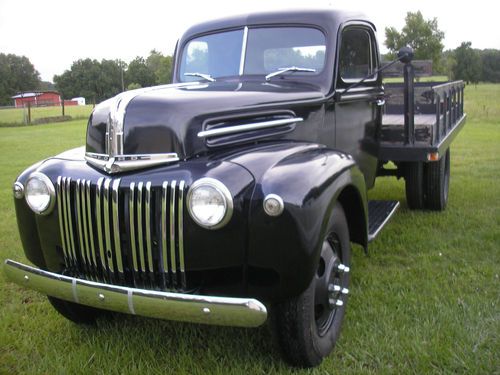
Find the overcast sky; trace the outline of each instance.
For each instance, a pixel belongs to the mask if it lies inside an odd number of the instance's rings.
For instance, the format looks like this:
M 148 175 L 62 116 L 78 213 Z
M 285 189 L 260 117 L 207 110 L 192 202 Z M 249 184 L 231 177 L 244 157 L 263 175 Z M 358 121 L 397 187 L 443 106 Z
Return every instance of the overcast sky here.
M 43 80 L 52 81 L 54 74 L 60 74 L 69 69 L 73 61 L 81 58 L 112 59 L 121 59 L 128 62 L 137 56 L 147 56 L 150 50 L 155 49 L 165 54 L 172 54 L 177 39 L 185 29 L 194 23 L 227 15 L 278 9 L 297 9 L 305 6 L 337 8 L 364 11 L 377 26 L 379 43 L 383 44 L 385 27 L 394 26 L 401 30 L 407 12 L 421 10 L 425 19 L 437 17 L 440 30 L 445 32 L 445 48 L 455 48 L 463 41 L 471 41 L 474 48 L 500 48 L 500 32 L 498 27 L 498 7 L 494 6 L 496 1 L 477 0 L 470 2 L 452 2 L 441 0 L 392 0 L 386 1 L 364 0 L 254 0 L 250 1 L 224 0 L 198 1 L 183 0 L 165 1 L 142 0 L 138 1 L 94 0 L 0 0 L 0 52 L 27 56 L 40 73 Z

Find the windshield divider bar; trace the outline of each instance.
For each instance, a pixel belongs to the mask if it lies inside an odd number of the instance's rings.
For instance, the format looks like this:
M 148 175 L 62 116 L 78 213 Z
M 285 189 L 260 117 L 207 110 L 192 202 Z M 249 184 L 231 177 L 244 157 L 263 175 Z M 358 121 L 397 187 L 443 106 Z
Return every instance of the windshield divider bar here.
M 244 71 L 244 66 L 245 62 L 247 45 L 248 33 L 248 28 L 249 27 L 245 26 L 243 34 L 242 48 L 241 53 L 239 71 L 239 75 L 242 76 Z

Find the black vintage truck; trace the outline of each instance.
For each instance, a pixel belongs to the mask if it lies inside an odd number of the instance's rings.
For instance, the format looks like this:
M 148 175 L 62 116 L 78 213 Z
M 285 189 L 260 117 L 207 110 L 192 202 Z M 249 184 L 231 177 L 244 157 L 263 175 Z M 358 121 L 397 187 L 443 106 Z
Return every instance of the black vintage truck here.
M 399 205 L 394 201 L 367 201 L 367 190 L 373 187 L 377 176 L 404 177 L 409 208 L 443 210 L 448 199 L 450 144 L 465 122 L 462 82 L 414 84 L 410 49 L 402 49 L 397 58 L 404 63 L 405 83 L 384 87 L 374 25 L 362 15 L 330 10 L 254 14 L 203 23 L 188 29 L 177 43 L 172 84 L 125 92 L 96 106 L 88 122 L 86 146 L 46 159 L 26 169 L 14 182 L 14 199 L 21 240 L 27 257 L 37 268 L 7 259 L 3 268 L 10 280 L 48 295 L 50 303 L 64 316 L 75 322 L 91 323 L 107 310 L 157 318 L 211 324 L 253 327 L 271 320 L 286 359 L 295 366 L 316 366 L 329 354 L 338 338 L 347 303 L 352 242 L 367 247 Z

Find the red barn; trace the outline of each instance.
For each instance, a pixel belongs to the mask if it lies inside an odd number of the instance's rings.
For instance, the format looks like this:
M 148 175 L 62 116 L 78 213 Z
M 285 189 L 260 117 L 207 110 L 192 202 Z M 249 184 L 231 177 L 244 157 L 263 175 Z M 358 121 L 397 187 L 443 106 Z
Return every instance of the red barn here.
M 61 98 L 59 93 L 55 91 L 47 91 L 43 92 L 24 92 L 14 96 L 12 98 L 15 102 L 15 107 L 22 107 L 27 106 L 29 102 L 33 106 L 57 106 L 61 104 Z

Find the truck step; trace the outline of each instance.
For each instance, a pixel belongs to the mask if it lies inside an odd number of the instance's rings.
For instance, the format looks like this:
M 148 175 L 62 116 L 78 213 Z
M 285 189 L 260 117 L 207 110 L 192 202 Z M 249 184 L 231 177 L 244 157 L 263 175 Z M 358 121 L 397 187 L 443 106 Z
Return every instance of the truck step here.
M 399 206 L 399 201 L 394 201 L 372 200 L 368 202 L 369 222 L 368 241 L 370 242 L 375 239 L 381 230 L 388 222 L 397 210 Z

